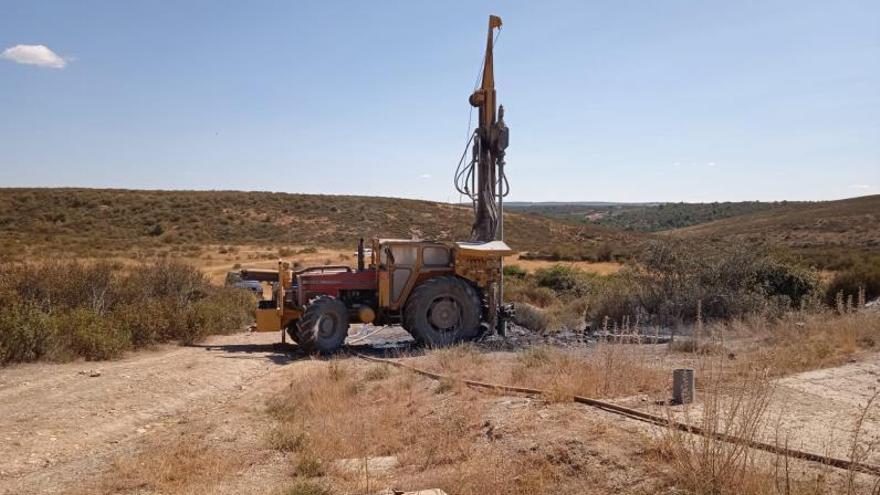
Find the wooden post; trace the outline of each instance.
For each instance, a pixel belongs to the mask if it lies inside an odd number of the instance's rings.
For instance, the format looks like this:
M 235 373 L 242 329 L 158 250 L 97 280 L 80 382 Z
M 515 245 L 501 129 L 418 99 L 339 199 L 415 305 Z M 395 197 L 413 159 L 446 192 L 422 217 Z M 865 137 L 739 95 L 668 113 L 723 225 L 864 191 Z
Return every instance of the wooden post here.
M 673 381 L 672 404 L 691 404 L 695 399 L 695 383 L 694 370 L 689 368 L 673 369 Z

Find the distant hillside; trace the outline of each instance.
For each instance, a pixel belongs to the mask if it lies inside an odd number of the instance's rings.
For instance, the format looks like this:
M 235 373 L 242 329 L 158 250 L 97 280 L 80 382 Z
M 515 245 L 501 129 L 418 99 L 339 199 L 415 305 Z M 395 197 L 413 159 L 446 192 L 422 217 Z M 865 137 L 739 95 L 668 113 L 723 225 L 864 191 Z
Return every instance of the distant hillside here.
M 159 251 L 209 244 L 353 246 L 358 237 L 430 238 L 444 240 L 466 239 L 473 218 L 470 207 L 406 199 L 255 192 L 213 191 L 155 191 L 88 189 L 0 189 L 0 257 L 19 258 L 29 253 L 59 252 L 88 255 L 147 248 Z M 589 258 L 600 252 L 617 251 L 629 245 L 631 236 L 598 226 L 575 225 L 532 215 L 507 212 L 505 227 L 506 239 L 515 249 Z
M 579 202 L 577 203 L 515 203 L 509 207 L 516 211 L 534 213 L 569 222 L 603 225 L 628 231 L 651 232 L 680 228 L 756 212 L 769 210 L 788 204 L 784 202 L 774 202 L 672 203 L 623 203 Z
M 808 203 L 792 203 L 763 211 L 670 231 L 669 235 L 685 238 L 697 238 L 726 242 L 766 243 L 785 245 L 809 257 L 823 266 L 834 266 L 838 258 L 846 258 L 859 253 L 874 256 L 880 254 L 880 194 L 843 200 Z

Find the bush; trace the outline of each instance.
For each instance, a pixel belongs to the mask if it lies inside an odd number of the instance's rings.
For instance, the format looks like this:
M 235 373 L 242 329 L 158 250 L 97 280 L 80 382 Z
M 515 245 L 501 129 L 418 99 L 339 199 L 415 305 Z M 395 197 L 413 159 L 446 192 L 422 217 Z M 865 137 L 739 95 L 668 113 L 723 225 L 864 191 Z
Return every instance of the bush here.
M 46 314 L 33 305 L 20 303 L 1 309 L 0 314 L 0 364 L 6 364 L 12 362 L 33 361 L 52 356 L 56 341 L 55 336 L 55 322 Z
M 509 277 L 521 279 L 526 277 L 527 273 L 523 268 L 518 265 L 514 264 L 510 264 L 503 267 L 503 273 L 505 277 Z
M 172 306 L 159 301 L 142 301 L 144 302 L 122 304 L 115 308 L 112 314 L 113 323 L 130 336 L 132 346 L 136 348 L 154 345 L 160 342 L 173 338 L 177 334 L 176 327 L 179 317 L 178 311 Z
M 226 333 L 237 330 L 246 324 L 250 317 L 251 311 L 255 303 L 252 295 L 242 290 L 231 288 L 213 288 L 206 297 L 191 304 L 186 309 L 184 315 L 185 324 L 180 327 L 180 332 L 173 337 L 188 345 L 199 341 L 208 335 Z
M 872 300 L 880 295 L 880 261 L 872 262 L 860 262 L 836 274 L 829 284 L 826 294 L 826 298 L 829 303 L 833 303 L 836 296 L 839 292 L 843 292 L 844 296 L 852 296 L 856 298 L 860 289 L 864 289 L 866 300 Z
M 540 309 L 526 303 L 515 303 L 515 309 L 514 322 L 519 325 L 535 332 L 544 332 L 548 327 L 550 320 L 548 316 Z
M 753 313 L 765 313 L 799 307 L 819 293 L 821 286 L 817 273 L 790 262 L 782 261 L 759 249 L 740 246 L 700 246 L 682 242 L 654 241 L 648 244 L 637 265 L 629 273 L 629 285 L 638 291 L 633 296 L 644 313 L 657 316 L 663 324 L 672 324 L 695 320 L 699 311 L 703 318 L 731 318 Z M 632 300 L 626 306 L 632 307 Z
M 590 288 L 589 275 L 579 269 L 559 264 L 549 268 L 542 268 L 535 271 L 535 279 L 538 286 L 548 288 L 558 293 L 577 296 L 583 296 L 587 294 Z
M 530 284 L 515 284 L 505 282 L 505 299 L 512 301 L 526 303 L 543 308 L 551 305 L 558 300 L 557 294 L 551 289 L 544 287 L 540 287 Z
M 116 264 L 102 263 L 57 262 L 40 264 L 7 264 L 0 267 L 0 364 L 44 359 L 59 360 L 81 357 L 88 359 L 107 359 L 117 356 L 126 350 L 172 340 L 190 344 L 210 334 L 237 330 L 248 323 L 254 303 L 253 296 L 247 291 L 212 286 L 201 272 L 186 264 L 165 260 L 128 269 Z
M 101 360 L 110 359 L 118 356 L 130 346 L 131 341 L 129 335 L 118 327 L 110 320 L 89 309 L 83 308 L 76 308 L 58 317 L 58 330 L 57 335 L 59 340 L 66 343 L 67 348 L 76 355 L 83 357 L 88 360 Z

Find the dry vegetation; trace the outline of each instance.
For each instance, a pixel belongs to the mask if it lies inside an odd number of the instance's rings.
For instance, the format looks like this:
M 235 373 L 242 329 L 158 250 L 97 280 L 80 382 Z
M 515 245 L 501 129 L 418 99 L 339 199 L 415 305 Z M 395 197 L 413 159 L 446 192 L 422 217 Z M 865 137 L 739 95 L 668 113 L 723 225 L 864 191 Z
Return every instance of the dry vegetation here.
M 515 204 L 511 207 L 516 211 L 531 212 L 558 219 L 582 223 L 593 223 L 630 231 L 653 232 L 685 227 L 777 208 L 793 204 L 787 201 L 777 202 L 748 201 L 743 202 L 632 204 L 540 203 Z
M 581 330 L 586 325 L 611 331 L 634 328 L 678 327 L 691 324 L 697 320 L 720 320 L 755 315 L 773 318 L 792 309 L 821 306 L 825 291 L 817 272 L 765 250 L 740 246 L 727 247 L 707 246 L 691 243 L 654 240 L 647 243 L 638 258 L 613 275 L 603 276 L 587 273 L 571 266 L 559 265 L 527 273 L 516 265 L 506 266 L 506 296 L 517 303 L 517 322 L 536 331 L 551 331 L 561 329 Z
M 733 243 L 781 245 L 793 250 L 818 267 L 838 270 L 862 263 L 878 265 L 877 250 L 880 245 L 880 217 L 880 195 L 874 195 L 842 200 L 811 203 L 794 203 L 768 210 L 697 225 L 672 231 L 668 234 L 676 237 Z
M 201 272 L 190 266 L 175 262 L 161 261 L 156 263 L 127 267 L 112 263 L 53 262 L 22 264 L 11 263 L 0 265 L 0 364 L 40 360 L 64 361 L 81 357 L 92 360 L 113 358 L 130 349 L 144 347 L 171 340 L 192 343 L 212 333 L 221 333 L 240 330 L 249 320 L 254 301 L 252 296 L 244 291 L 213 286 Z
M 371 493 L 387 487 L 437 487 L 454 494 L 516 493 L 672 493 L 768 495 L 775 494 L 853 494 L 870 492 L 874 482 L 867 476 L 755 451 L 741 445 L 664 429 L 631 429 L 622 437 L 609 417 L 594 411 L 572 418 L 581 407 L 569 403 L 573 395 L 628 401 L 633 396 L 664 400 L 668 391 L 668 369 L 687 362 L 698 369 L 701 410 L 687 416 L 688 409 L 675 409 L 706 431 L 785 446 L 786 438 L 772 436 L 778 428 L 768 410 L 773 394 L 775 376 L 837 363 L 874 347 L 880 336 L 880 315 L 861 313 L 841 315 L 796 313 L 771 325 L 745 321 L 706 326 L 702 343 L 717 343 L 684 353 L 665 346 L 600 344 L 593 350 L 576 352 L 542 346 L 513 353 L 488 352 L 469 344 L 401 359 L 451 378 L 434 381 L 395 367 L 349 359 L 310 362 L 285 391 L 268 402 L 268 412 L 277 422 L 265 442 L 290 456 L 292 480 L 289 493 Z M 517 401 L 467 388 L 460 379 L 470 379 L 546 390 L 534 409 L 510 409 Z M 854 423 L 853 449 L 844 456 L 860 462 L 877 451 L 875 439 Z M 582 441 L 587 440 L 595 453 L 607 457 L 600 463 L 585 460 Z M 803 358 L 794 364 L 786 356 L 793 355 Z M 623 484 L 618 470 L 628 473 Z M 563 419 L 552 415 L 564 409 Z M 391 465 L 381 462 L 393 456 Z
M 583 442 L 601 433 L 596 431 L 573 443 L 541 442 L 530 448 L 528 440 L 515 431 L 521 426 L 509 425 L 507 413 L 495 411 L 499 400 L 452 383 L 432 381 L 400 370 L 336 360 L 314 363 L 306 373 L 294 380 L 289 390 L 270 402 L 268 411 L 277 421 L 277 427 L 266 440 L 278 449 L 292 453 L 291 470 L 294 478 L 289 493 L 374 493 L 386 487 L 440 487 L 449 493 L 464 494 L 600 493 L 610 489 L 611 479 L 600 480 L 600 473 L 588 468 L 588 460 L 581 458 Z M 373 460 L 393 456 L 396 460 L 391 467 L 380 468 Z M 438 359 L 469 359 L 467 350 L 464 356 Z
M 424 201 L 390 198 L 223 191 L 147 191 L 92 189 L 0 189 L 0 259 L 24 259 L 32 254 L 42 256 L 49 252 L 93 256 L 110 255 L 148 257 L 164 254 L 191 256 L 200 253 L 206 245 L 239 246 L 243 245 L 280 246 L 354 247 L 359 237 L 424 238 L 458 241 L 467 237 L 473 213 L 469 207 Z M 568 256 L 587 259 L 596 257 L 600 247 L 608 243 L 618 245 L 630 235 L 597 226 L 577 226 L 536 216 L 510 213 L 506 216 L 505 230 L 508 241 L 522 251 L 540 250 L 549 245 Z

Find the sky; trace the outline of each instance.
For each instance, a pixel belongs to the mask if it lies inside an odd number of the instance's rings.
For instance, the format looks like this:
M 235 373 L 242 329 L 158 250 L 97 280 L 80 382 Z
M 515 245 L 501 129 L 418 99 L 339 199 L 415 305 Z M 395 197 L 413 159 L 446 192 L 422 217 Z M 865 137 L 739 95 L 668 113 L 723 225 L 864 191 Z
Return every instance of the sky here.
M 0 187 L 64 186 L 163 189 L 212 189 L 390 196 L 457 202 L 452 177 L 467 136 L 471 93 L 485 48 L 488 14 L 497 14 L 505 21 L 495 49 L 496 85 L 511 135 L 506 161 L 512 201 L 668 201 L 823 200 L 880 193 L 880 3 L 876 1 L 526 1 L 512 2 L 344 1 L 303 2 L 175 1 L 159 2 L 0 0 Z

